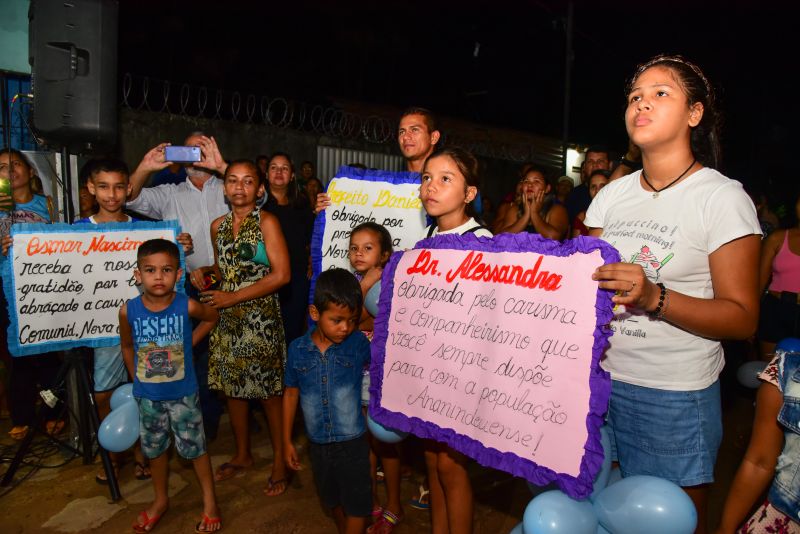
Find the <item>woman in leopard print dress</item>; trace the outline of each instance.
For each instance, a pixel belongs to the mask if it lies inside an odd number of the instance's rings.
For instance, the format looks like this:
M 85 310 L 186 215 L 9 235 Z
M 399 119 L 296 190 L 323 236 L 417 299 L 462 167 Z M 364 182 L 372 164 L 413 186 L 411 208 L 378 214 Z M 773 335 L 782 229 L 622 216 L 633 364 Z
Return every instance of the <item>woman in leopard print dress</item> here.
M 221 282 L 219 290 L 205 290 L 200 298 L 220 311 L 220 320 L 210 337 L 209 388 L 224 391 L 236 445 L 236 454 L 216 470 L 215 479 L 221 481 L 235 476 L 253 464 L 249 435 L 249 400 L 259 400 L 267 415 L 275 461 L 267 490 L 268 495 L 276 495 L 286 490 L 281 437 L 282 413 L 281 409 L 286 346 L 277 295 L 277 290 L 289 280 L 289 259 L 285 241 L 276 217 L 257 208 L 256 201 L 265 191 L 254 162 L 240 160 L 230 164 L 225 173 L 224 192 L 232 208 L 231 213 L 215 220 L 210 227 L 215 249 L 216 264 L 192 272 L 192 284 L 202 287 L 204 277 L 213 273 Z M 268 258 L 268 265 L 244 259 L 238 253 L 240 246 L 246 243 L 253 246 L 264 243 Z

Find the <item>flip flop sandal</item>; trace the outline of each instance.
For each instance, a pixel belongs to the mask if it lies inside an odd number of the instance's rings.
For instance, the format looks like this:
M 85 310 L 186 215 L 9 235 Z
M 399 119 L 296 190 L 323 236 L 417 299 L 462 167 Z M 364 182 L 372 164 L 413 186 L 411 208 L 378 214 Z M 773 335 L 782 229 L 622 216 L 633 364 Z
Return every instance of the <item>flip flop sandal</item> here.
M 14 426 L 8 433 L 11 438 L 17 441 L 21 441 L 26 437 L 29 430 L 29 426 Z
M 164 514 L 157 514 L 151 517 L 148 515 L 146 510 L 139 513 L 137 522 L 132 525 L 133 531 L 138 534 L 141 534 L 153 531 Z
M 426 510 L 430 509 L 429 496 L 430 490 L 425 489 L 424 485 L 419 485 L 419 496 L 411 499 L 409 503 L 411 507 L 422 510 Z
M 108 485 L 108 479 L 104 470 L 102 468 L 101 471 L 95 475 L 95 479 L 96 483 L 102 485 Z M 114 472 L 117 479 L 119 482 L 119 465 L 113 463 Z
M 215 472 L 214 477 L 215 482 L 220 482 L 231 479 L 244 473 L 247 467 L 239 465 L 232 464 L 226 462 L 219 466 Z
M 48 434 L 52 436 L 55 435 L 59 435 L 63 430 L 65 426 L 65 422 L 61 420 L 46 421 L 46 430 Z
M 264 491 L 265 495 L 272 497 L 276 497 L 284 494 L 288 490 L 289 484 L 289 478 L 285 477 L 277 480 L 273 480 L 270 476 L 267 481 L 267 487 Z M 270 493 L 280 487 L 281 486 L 284 488 L 276 493 Z
M 222 528 L 222 522 L 220 517 L 211 518 L 207 514 L 203 513 L 201 521 L 196 525 L 195 532 L 199 534 L 210 532 L 219 532 Z M 208 528 L 215 526 L 219 524 L 219 528 Z
M 149 463 L 142 463 L 137 461 L 134 465 L 134 471 L 136 480 L 147 480 L 151 479 L 152 475 L 147 473 L 146 470 L 149 470 Z

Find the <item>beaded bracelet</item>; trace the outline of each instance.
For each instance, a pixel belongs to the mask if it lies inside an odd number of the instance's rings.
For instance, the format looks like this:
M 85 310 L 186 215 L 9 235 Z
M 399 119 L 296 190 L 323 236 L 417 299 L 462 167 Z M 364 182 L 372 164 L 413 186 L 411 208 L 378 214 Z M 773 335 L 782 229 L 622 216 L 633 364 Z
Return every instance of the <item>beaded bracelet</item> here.
M 666 299 L 659 318 L 662 319 L 664 318 L 668 309 L 670 302 L 670 296 L 672 292 L 673 291 L 668 291 L 666 295 Z
M 662 318 L 666 309 L 665 304 L 665 300 L 667 296 L 667 290 L 664 284 L 660 282 L 656 284 L 660 289 L 660 293 L 659 300 L 657 307 L 651 312 L 649 314 L 651 318 L 660 319 Z

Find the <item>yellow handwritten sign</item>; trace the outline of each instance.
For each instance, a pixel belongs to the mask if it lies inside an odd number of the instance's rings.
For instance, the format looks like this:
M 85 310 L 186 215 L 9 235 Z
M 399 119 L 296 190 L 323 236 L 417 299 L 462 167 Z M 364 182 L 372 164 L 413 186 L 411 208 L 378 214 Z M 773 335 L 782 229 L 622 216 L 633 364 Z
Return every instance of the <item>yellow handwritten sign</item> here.
M 322 271 L 335 267 L 351 269 L 348 257 L 349 239 L 351 230 L 363 222 L 371 221 L 384 226 L 391 233 L 394 251 L 411 248 L 424 234 L 424 230 L 427 225 L 425 214 L 419 196 L 419 179 L 417 173 L 378 171 L 359 171 L 345 166 L 330 183 L 327 190 L 332 204 L 317 218 L 312 245 L 312 254 L 315 275 Z

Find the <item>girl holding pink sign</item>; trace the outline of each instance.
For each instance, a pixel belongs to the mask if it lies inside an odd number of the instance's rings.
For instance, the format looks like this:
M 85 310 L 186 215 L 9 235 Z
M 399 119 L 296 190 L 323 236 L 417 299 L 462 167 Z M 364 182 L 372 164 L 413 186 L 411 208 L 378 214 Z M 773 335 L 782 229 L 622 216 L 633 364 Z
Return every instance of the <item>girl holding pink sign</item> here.
M 612 445 L 623 475 L 654 475 L 681 485 L 692 499 L 698 511 L 698 532 L 706 532 L 706 503 L 722 432 L 718 377 L 725 363 L 720 339 L 744 339 L 754 334 L 758 317 L 758 262 L 761 234 L 755 208 L 740 184 L 713 170 L 720 159 L 713 88 L 697 66 L 678 56 L 658 56 L 639 66 L 629 85 L 625 121 L 630 140 L 641 149 L 643 169 L 613 182 L 599 192 L 588 209 L 584 223 L 592 233 L 615 246 L 627 262 L 602 265 L 593 276 L 601 288 L 616 291 L 613 302 L 626 308 L 610 325 L 614 332 L 602 366 L 611 373 L 612 385 L 608 422 Z
M 426 160 L 421 179 L 420 197 L 426 211 L 436 221 L 426 230 L 426 237 L 444 234 L 460 234 L 473 233 L 478 237 L 492 237 L 492 233 L 473 218 L 472 203 L 478 192 L 478 162 L 471 153 L 456 147 L 449 147 L 435 152 Z M 425 457 L 430 487 L 432 534 L 467 534 L 472 532 L 473 514 L 473 494 L 466 466 L 469 458 L 446 444 L 425 439 Z

